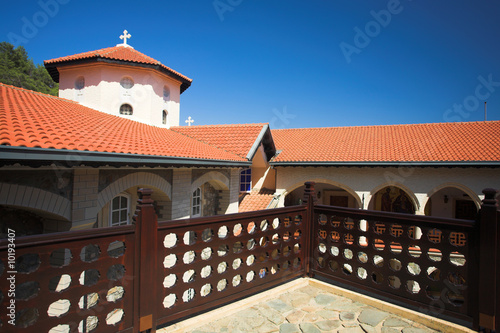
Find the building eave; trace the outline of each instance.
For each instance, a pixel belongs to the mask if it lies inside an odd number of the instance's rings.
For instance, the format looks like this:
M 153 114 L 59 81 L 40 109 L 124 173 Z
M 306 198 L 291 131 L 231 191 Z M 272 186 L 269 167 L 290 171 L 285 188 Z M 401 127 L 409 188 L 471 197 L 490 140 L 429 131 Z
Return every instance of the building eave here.
M 4 146 L 0 146 L 0 166 L 16 164 L 25 164 L 37 166 L 50 164 L 53 163 L 70 167 L 82 165 L 87 165 L 96 167 L 108 165 L 115 166 L 143 166 L 182 167 L 249 167 L 252 163 L 248 161 L 238 161 L 207 159 L 167 156 L 145 155 L 118 153 L 113 153 L 86 151 L 54 149 L 20 147 Z
M 500 161 L 320 161 L 316 162 L 310 161 L 287 161 L 283 162 L 270 162 L 270 165 L 274 167 L 408 167 L 406 168 L 413 167 L 500 167 Z
M 49 74 L 55 82 L 59 83 L 59 72 L 58 67 L 70 66 L 75 65 L 94 63 L 104 63 L 137 67 L 152 69 L 156 70 L 177 81 L 181 82 L 180 91 L 181 94 L 190 87 L 192 81 L 188 80 L 174 72 L 169 70 L 163 66 L 159 64 L 150 64 L 126 61 L 121 60 L 111 59 L 100 57 L 93 57 L 89 58 L 86 58 L 74 60 L 67 60 L 63 62 L 51 63 L 46 63 L 44 64 Z

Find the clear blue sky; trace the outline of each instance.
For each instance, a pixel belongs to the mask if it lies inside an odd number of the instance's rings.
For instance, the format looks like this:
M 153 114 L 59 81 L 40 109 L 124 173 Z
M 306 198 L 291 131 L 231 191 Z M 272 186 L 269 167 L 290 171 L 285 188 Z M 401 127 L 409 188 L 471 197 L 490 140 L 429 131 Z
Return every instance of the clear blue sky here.
M 464 1 L 398 0 L 382 1 L 324 0 L 298 1 L 209 0 L 205 1 L 104 1 L 43 0 L 39 1 L 3 1 L 0 24 L 1 40 L 24 46 L 35 62 L 116 45 L 123 30 L 127 29 L 132 36 L 129 45 L 193 79 L 193 84 L 181 97 L 181 126 L 189 115 L 195 120 L 195 125 L 212 124 L 269 122 L 272 128 L 372 125 L 460 121 L 479 121 L 484 119 L 484 101 L 488 100 L 488 120 L 500 120 L 500 0 Z

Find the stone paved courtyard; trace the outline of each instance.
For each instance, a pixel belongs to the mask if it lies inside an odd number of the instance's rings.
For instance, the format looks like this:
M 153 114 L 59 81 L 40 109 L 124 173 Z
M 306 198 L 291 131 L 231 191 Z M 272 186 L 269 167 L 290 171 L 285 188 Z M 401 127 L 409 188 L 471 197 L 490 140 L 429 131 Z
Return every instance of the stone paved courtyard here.
M 312 279 L 303 278 L 291 283 L 267 291 L 179 323 L 159 330 L 158 333 L 201 333 L 226 332 L 231 333 L 248 332 L 263 333 L 270 332 L 293 333 L 320 333 L 327 332 L 356 333 L 369 333 L 373 332 L 386 333 L 413 333 L 452 332 L 469 333 L 474 332 L 467 328 L 406 309 L 346 290 Z
M 221 319 L 203 325 L 190 332 L 194 333 L 225 332 L 276 332 L 291 333 L 300 332 L 309 333 L 332 332 L 352 333 L 359 332 L 382 332 L 391 333 L 396 332 L 411 333 L 438 332 L 420 324 L 416 323 L 364 304 L 353 301 L 345 297 L 330 294 L 316 287 L 308 286 L 296 290 L 284 293 L 280 296 L 257 304 Z

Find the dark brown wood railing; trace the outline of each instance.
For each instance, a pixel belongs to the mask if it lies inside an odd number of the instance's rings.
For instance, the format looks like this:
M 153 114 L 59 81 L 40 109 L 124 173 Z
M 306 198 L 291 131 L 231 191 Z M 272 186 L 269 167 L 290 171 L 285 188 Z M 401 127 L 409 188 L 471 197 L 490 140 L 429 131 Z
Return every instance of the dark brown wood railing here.
M 276 286 L 301 276 L 315 277 L 432 315 L 455 321 L 475 329 L 498 330 L 500 317 L 499 251 L 500 216 L 494 190 L 485 190 L 486 197 L 476 221 L 458 220 L 315 205 L 314 183 L 306 183 L 303 205 L 253 212 L 201 218 L 157 222 L 150 190 L 141 188 L 134 225 L 129 226 L 17 238 L 13 230 L 8 240 L 0 241 L 0 316 L 2 332 L 102 332 L 142 332 L 192 316 Z

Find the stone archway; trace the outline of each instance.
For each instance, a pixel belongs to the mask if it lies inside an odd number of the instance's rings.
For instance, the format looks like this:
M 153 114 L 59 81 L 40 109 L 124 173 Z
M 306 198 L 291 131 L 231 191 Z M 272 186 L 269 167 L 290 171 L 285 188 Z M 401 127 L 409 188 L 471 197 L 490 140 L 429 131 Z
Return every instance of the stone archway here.
M 371 199 L 367 209 L 374 210 L 414 214 L 418 211 L 420 207 L 419 202 L 415 195 L 411 191 L 400 184 L 384 184 L 371 191 Z
M 346 185 L 326 179 L 312 179 L 311 181 L 315 182 L 315 190 L 318 198 L 318 202 L 326 205 L 341 206 L 353 208 L 358 208 L 362 206 L 362 201 L 357 193 Z M 303 181 L 295 184 L 284 192 L 285 197 L 284 202 L 285 206 L 300 204 L 303 196 L 305 186 Z
M 446 183 L 438 186 L 428 193 L 428 200 L 424 209 L 425 215 L 451 218 L 470 219 L 475 219 L 477 213 L 480 208 L 481 201 L 477 194 L 462 184 L 454 183 Z
M 196 214 L 193 216 L 209 216 L 225 214 L 229 208 L 230 200 L 229 179 L 221 173 L 216 171 L 211 171 L 204 174 L 193 181 L 191 185 L 191 215 Z M 197 190 L 197 203 L 194 202 L 194 197 Z M 198 205 L 198 209 L 194 209 L 194 205 Z M 196 210 L 199 214 L 195 213 Z

